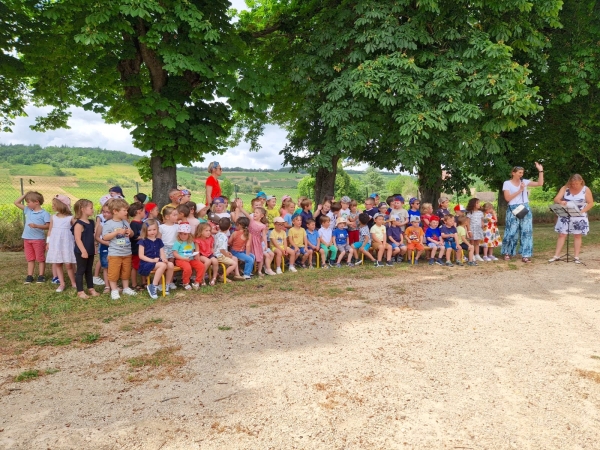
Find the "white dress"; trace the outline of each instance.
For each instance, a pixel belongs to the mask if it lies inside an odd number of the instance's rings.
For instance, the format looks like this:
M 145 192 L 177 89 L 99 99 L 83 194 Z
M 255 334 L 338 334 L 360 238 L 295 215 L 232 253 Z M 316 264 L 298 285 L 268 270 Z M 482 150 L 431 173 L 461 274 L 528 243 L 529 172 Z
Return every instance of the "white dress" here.
M 72 216 L 68 216 L 60 218 L 56 215 L 52 215 L 52 229 L 49 241 L 48 252 L 46 258 L 46 263 L 70 263 L 75 264 L 76 262 L 74 251 L 74 237 L 71 230 L 71 222 Z
M 555 226 L 555 231 L 561 234 L 576 234 L 587 235 L 589 231 L 589 221 L 586 212 L 583 217 L 571 217 L 569 221 L 569 217 L 559 217 Z M 579 209 L 580 210 L 587 206 L 585 196 L 587 188 L 585 185 L 579 194 L 573 195 L 568 187 L 566 190 L 562 200 L 567 201 L 574 202 Z
M 470 220 L 470 230 L 472 231 L 472 235 L 471 239 L 476 240 L 484 240 L 484 231 L 482 227 L 482 219 L 484 218 L 484 214 L 479 210 L 467 214 Z

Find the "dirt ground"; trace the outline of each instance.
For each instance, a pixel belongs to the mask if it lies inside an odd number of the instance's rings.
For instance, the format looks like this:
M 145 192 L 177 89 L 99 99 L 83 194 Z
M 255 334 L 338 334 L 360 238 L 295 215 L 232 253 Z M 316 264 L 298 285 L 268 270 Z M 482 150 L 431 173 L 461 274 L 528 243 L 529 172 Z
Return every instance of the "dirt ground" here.
M 368 449 L 372 448 L 459 449 L 600 449 L 600 249 L 586 255 L 587 267 L 563 263 L 530 265 L 493 263 L 474 269 L 431 267 L 379 269 L 398 272 L 392 277 L 345 269 L 346 281 L 340 277 L 334 286 L 307 286 L 303 293 L 284 290 L 266 296 L 256 282 L 245 298 L 214 302 L 205 296 L 153 308 L 104 325 L 99 343 L 65 348 L 35 348 L 17 356 L 4 357 L 0 367 L 0 449 Z M 28 382 L 13 382 L 15 375 L 32 368 L 60 370 Z

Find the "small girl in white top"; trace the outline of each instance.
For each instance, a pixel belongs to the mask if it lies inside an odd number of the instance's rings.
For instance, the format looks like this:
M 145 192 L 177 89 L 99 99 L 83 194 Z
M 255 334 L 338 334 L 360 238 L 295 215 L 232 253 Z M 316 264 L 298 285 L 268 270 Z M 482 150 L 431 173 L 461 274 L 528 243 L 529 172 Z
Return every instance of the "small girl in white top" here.
M 65 264 L 69 278 L 73 287 L 76 287 L 74 270 L 72 264 L 76 263 L 74 251 L 74 240 L 71 228 L 73 217 L 70 208 L 71 200 L 65 195 L 59 194 L 52 199 L 52 209 L 57 213 L 51 217 L 47 238 L 47 250 L 46 263 L 52 263 L 53 273 L 57 280 L 59 285 L 55 292 L 62 292 L 65 288 L 65 283 L 63 269 L 63 264 Z
M 172 248 L 176 240 L 178 232 L 178 213 L 175 208 L 168 206 L 163 209 L 163 222 L 159 227 L 160 236 L 159 236 L 163 243 L 166 256 L 169 262 L 174 262 L 174 258 Z
M 480 211 L 480 200 L 477 198 L 470 199 L 466 208 L 467 212 L 467 216 L 469 219 L 470 226 L 469 237 L 474 247 L 474 259 L 477 261 L 485 261 L 479 254 L 479 250 L 480 244 L 484 238 L 484 215 L 482 211 Z

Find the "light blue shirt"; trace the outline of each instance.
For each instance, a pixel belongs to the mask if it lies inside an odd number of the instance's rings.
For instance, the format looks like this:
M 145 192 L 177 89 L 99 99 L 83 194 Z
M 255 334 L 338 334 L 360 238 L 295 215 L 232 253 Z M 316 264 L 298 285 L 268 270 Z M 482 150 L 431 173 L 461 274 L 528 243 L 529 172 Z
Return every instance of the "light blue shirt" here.
M 24 212 L 26 218 L 24 230 L 22 235 L 22 239 L 39 240 L 45 240 L 45 230 L 36 228 L 29 227 L 29 224 L 44 225 L 50 222 L 50 214 L 46 211 L 42 209 L 39 211 L 34 211 L 26 206 Z

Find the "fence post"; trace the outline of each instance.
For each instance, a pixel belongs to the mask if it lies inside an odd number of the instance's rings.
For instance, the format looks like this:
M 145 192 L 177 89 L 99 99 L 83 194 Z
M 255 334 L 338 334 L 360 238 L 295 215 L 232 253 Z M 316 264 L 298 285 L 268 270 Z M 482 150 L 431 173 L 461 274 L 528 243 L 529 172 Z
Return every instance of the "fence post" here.
M 139 184 L 136 180 L 136 194 L 139 194 Z
M 24 185 L 23 178 L 20 178 L 20 181 L 21 195 L 24 195 Z M 25 226 L 26 220 L 25 211 L 23 209 L 22 213 L 23 219 L 23 223 Z

